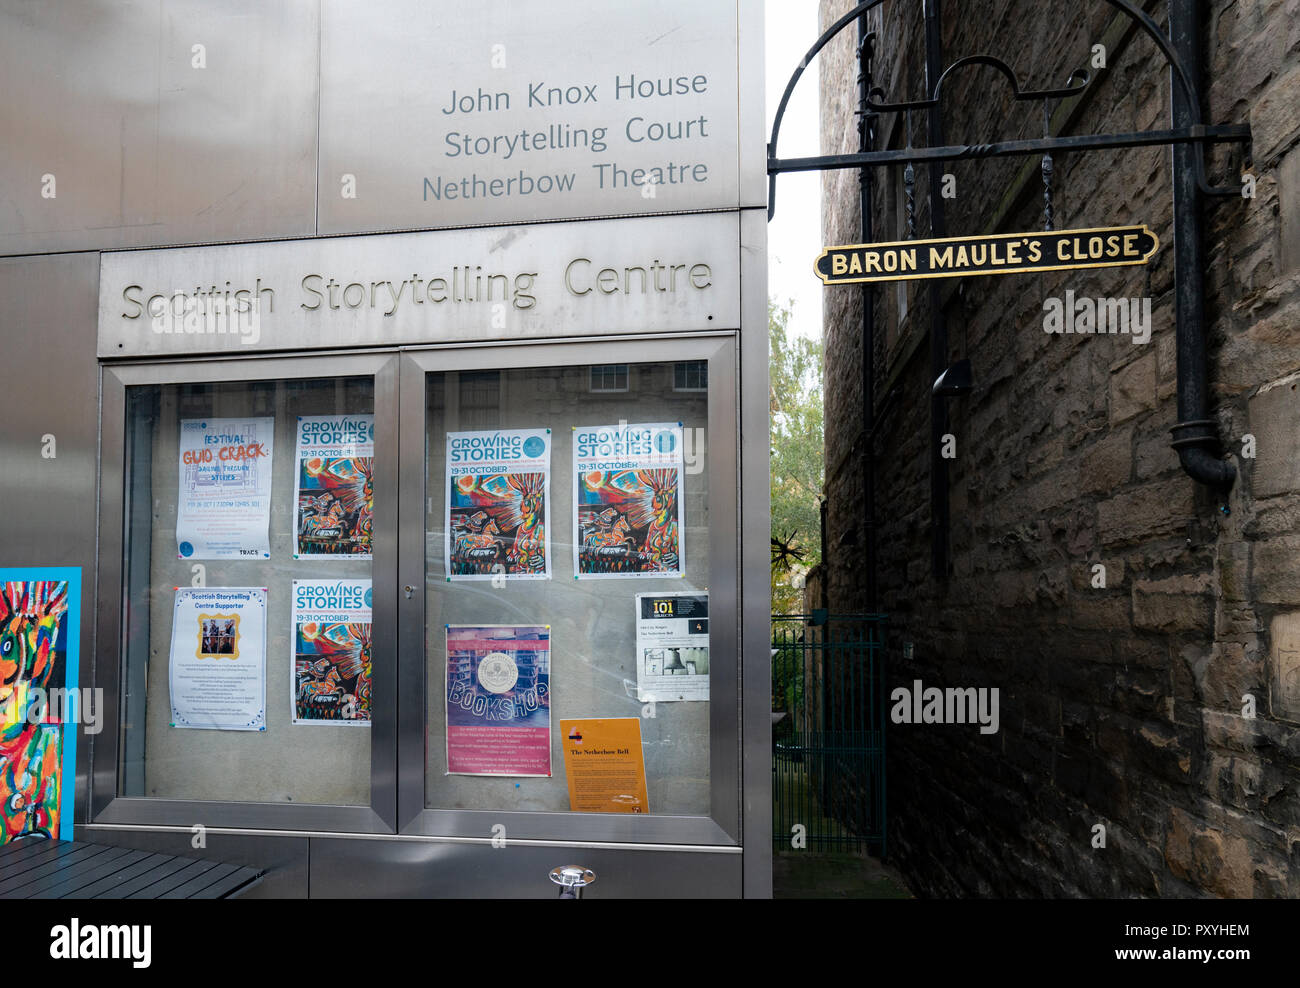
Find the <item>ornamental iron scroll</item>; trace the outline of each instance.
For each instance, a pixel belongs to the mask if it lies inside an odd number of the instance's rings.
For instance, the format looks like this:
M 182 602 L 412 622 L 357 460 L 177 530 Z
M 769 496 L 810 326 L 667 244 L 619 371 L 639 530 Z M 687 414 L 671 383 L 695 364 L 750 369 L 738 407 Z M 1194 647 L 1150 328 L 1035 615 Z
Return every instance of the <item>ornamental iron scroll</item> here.
M 1171 42 L 1152 17 L 1130 0 L 1103 0 L 1126 15 L 1158 46 L 1190 111 L 1191 122 L 1186 126 L 1155 130 L 1013 140 L 985 143 L 874 151 L 782 159 L 777 154 L 780 127 L 792 92 L 812 59 L 847 26 L 885 1 L 863 0 L 833 23 L 813 44 L 794 71 L 784 91 L 774 119 L 768 149 L 769 198 L 768 218 L 774 217 L 776 202 L 776 176 L 785 172 L 872 167 L 904 163 L 929 162 L 1031 154 L 1050 154 L 1055 151 L 1083 151 L 1168 144 L 1192 143 L 1198 147 L 1194 160 L 1197 187 L 1205 195 L 1240 196 L 1239 187 L 1214 188 L 1205 181 L 1203 147 L 1207 143 L 1248 143 L 1251 131 L 1247 125 L 1206 126 L 1201 119 L 1199 96 L 1188 69 Z M 873 87 L 864 103 L 872 115 L 937 107 L 944 81 L 954 70 L 974 63 L 994 68 L 1011 83 L 1013 98 L 1020 101 L 1061 99 L 1080 96 L 1093 81 L 1087 71 L 1074 70 L 1061 88 L 1023 92 L 1014 70 L 1003 60 L 987 53 L 958 58 L 944 70 L 925 99 L 890 103 L 873 98 L 884 93 Z
M 1085 70 L 1074 70 L 1068 79 L 1065 87 L 1052 90 L 1022 91 L 1013 69 L 1005 61 L 990 55 L 978 54 L 960 58 L 949 65 L 936 82 L 931 99 L 890 103 L 875 103 L 868 97 L 867 104 L 874 112 L 886 112 L 916 109 L 927 109 L 939 105 L 941 92 L 944 81 L 955 70 L 971 64 L 979 64 L 993 66 L 1006 77 L 1010 84 L 1014 100 L 1018 101 L 1059 99 L 1082 94 L 1092 81 L 1089 73 Z M 1076 78 L 1082 79 L 1080 83 L 1074 85 Z

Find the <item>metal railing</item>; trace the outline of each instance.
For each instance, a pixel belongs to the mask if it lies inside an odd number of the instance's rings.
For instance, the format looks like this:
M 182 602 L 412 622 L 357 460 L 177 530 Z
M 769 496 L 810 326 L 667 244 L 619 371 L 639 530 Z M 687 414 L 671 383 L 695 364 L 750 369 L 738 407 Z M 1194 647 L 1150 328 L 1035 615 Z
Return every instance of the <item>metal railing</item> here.
M 886 856 L 886 791 L 884 663 L 885 615 L 840 615 L 818 611 L 806 615 L 772 615 L 773 807 L 774 849 L 868 850 Z

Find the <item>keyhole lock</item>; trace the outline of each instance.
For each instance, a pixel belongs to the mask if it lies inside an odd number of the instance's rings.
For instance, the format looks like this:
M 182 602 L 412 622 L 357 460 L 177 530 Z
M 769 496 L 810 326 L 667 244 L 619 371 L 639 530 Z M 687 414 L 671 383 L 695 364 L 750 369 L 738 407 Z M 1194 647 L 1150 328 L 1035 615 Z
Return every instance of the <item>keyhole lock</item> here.
M 412 585 L 406 585 L 404 588 L 405 597 L 408 599 L 411 599 L 416 587 Z

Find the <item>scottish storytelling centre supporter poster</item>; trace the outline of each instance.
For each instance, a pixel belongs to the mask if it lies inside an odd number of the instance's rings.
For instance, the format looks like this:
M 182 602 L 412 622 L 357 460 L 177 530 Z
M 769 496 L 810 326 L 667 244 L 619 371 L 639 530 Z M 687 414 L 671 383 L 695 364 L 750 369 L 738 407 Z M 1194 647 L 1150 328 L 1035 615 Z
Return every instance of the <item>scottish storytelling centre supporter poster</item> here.
M 676 577 L 684 574 L 684 512 L 682 432 L 681 423 L 633 424 L 621 423 L 617 426 L 581 427 L 574 429 L 575 503 L 574 574 L 580 579 L 644 577 Z
M 448 774 L 550 777 L 551 773 L 550 708 L 550 626 L 475 626 L 447 625 L 446 737 Z
M 370 414 L 298 416 L 296 450 L 294 509 L 294 558 L 299 559 L 328 559 L 343 556 L 355 559 L 372 559 L 374 416 Z
M 178 559 L 269 559 L 269 524 L 273 452 L 273 418 L 181 419 L 180 426 L 176 533 Z
M 254 731 L 266 730 L 265 656 L 267 592 L 265 588 L 220 587 L 216 588 L 176 588 L 169 665 L 169 687 L 172 712 L 171 727 L 179 728 Z
M 28 569 L 0 569 L 0 844 L 33 834 L 64 840 L 73 839 L 76 741 L 76 725 L 84 720 L 77 683 L 80 604 L 80 568 L 71 567 L 43 567 Z
M 448 432 L 447 441 L 446 575 L 448 580 L 489 580 L 499 576 L 509 579 L 549 579 L 551 574 L 550 534 L 550 487 L 551 435 L 549 429 Z
M 293 723 L 369 727 L 372 720 L 372 659 L 371 648 L 372 614 L 372 581 L 368 578 L 301 580 L 293 581 L 291 641 L 294 649 L 292 671 Z

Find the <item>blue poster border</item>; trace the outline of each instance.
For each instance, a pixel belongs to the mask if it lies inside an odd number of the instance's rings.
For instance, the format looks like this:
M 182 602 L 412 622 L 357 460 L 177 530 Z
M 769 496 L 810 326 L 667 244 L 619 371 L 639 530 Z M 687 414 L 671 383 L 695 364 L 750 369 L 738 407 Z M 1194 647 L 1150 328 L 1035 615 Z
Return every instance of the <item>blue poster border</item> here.
M 78 689 L 80 658 L 81 568 L 64 566 L 0 567 L 0 583 L 42 581 L 66 581 L 68 586 L 67 631 L 67 649 L 64 662 L 65 670 L 64 690 L 79 699 L 79 695 L 72 692 Z M 80 721 L 77 717 L 70 737 L 63 737 L 62 786 L 60 801 L 59 840 L 70 841 L 74 839 L 76 788 L 76 757 L 78 737 L 75 723 Z M 75 699 L 69 710 L 79 713 L 79 704 Z M 64 723 L 64 731 L 70 725 Z

